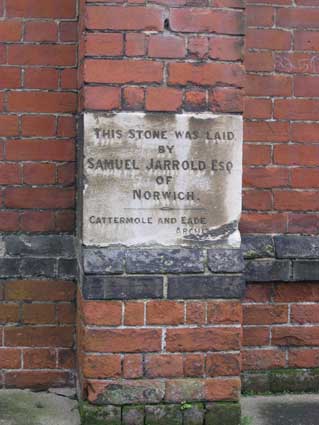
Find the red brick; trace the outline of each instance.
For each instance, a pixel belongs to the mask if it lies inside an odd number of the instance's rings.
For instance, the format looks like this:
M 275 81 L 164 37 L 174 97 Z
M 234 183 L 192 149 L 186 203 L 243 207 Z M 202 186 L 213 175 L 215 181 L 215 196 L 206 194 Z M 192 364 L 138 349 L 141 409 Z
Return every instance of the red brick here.
M 220 376 L 239 376 L 241 368 L 240 355 L 238 354 L 226 354 L 208 353 L 206 361 L 206 372 L 207 376 L 215 377 Z
M 295 31 L 294 38 L 295 36 L 294 42 L 296 51 L 297 50 L 302 50 L 319 51 L 319 31 Z
M 41 112 L 55 113 L 62 112 L 62 113 L 73 112 L 76 110 L 76 93 L 58 92 L 24 92 L 10 92 L 8 98 L 8 107 L 10 111 Z
M 58 88 L 58 77 L 59 79 L 58 71 L 54 69 L 40 68 L 26 68 L 24 76 L 24 87 L 34 89 L 54 89 Z
M 274 167 L 268 167 L 266 168 L 246 168 L 244 171 L 244 177 L 243 182 L 244 186 L 251 187 L 263 188 L 284 187 L 289 185 L 289 171 L 286 169 Z
M 72 281 L 50 280 L 12 280 L 10 281 L 6 281 L 5 288 L 5 299 L 15 301 L 73 301 L 75 294 L 75 285 Z
M 208 54 L 208 50 L 209 46 L 207 37 L 197 37 L 193 36 L 195 37 L 189 37 L 188 42 L 188 52 L 191 57 L 200 58 L 200 59 L 205 58 Z
M 173 88 L 159 87 L 151 87 L 146 89 L 146 99 L 145 106 L 146 110 L 151 111 L 176 111 L 181 107 L 182 103 L 182 91 Z
M 268 349 L 266 350 L 243 350 L 242 354 L 243 370 L 266 370 L 271 369 L 282 368 L 286 366 L 286 352 L 273 349 Z
M 96 33 L 90 33 L 85 35 L 85 49 L 86 55 L 90 55 L 95 56 L 99 55 L 102 56 L 120 56 L 123 52 L 123 35 L 119 33 L 104 33 L 100 34 Z
M 138 30 L 149 31 L 153 30 L 162 32 L 164 23 L 163 11 L 161 9 L 153 7 L 122 7 L 112 6 L 100 7 L 91 6 L 87 8 L 87 19 L 86 23 L 88 29 L 117 30 Z
M 0 70 L 0 88 L 2 89 L 19 88 L 21 85 L 21 80 L 20 82 L 21 74 L 21 70 L 17 68 L 13 67 L 1 67 Z
M 256 72 L 261 71 L 267 72 L 268 71 L 273 71 L 274 67 L 274 62 L 273 55 L 271 51 L 254 51 L 250 52 L 246 52 L 244 60 L 245 66 L 245 68 L 247 72 L 252 71 Z
M 210 104 L 210 110 L 214 112 L 226 112 L 231 113 L 229 112 L 237 113 L 243 111 L 243 90 L 235 88 L 227 87 L 217 87 L 212 91 L 211 91 L 209 100 Z
M 46 211 L 25 211 L 21 217 L 21 230 L 28 232 L 48 232 L 54 230 L 54 216 L 52 212 Z
M 11 189 L 7 189 L 5 193 L 5 205 L 10 208 L 44 208 L 42 209 L 51 208 L 73 208 L 75 201 L 74 189 L 45 188 L 13 188 Z
M 11 17 L 34 18 L 56 18 L 60 19 L 69 18 L 75 18 L 76 10 L 76 4 L 74 0 L 56 0 L 53 2 L 50 0 L 43 0 L 40 2 L 37 0 L 7 0 L 6 7 L 7 15 Z
M 247 75 L 247 83 L 245 93 L 249 96 L 290 96 L 292 93 L 292 81 L 289 76 L 275 75 L 270 76 L 254 75 Z
M 252 325 L 283 324 L 288 322 L 288 305 L 271 305 L 244 305 L 243 310 L 244 324 Z
M 311 326 L 313 327 L 294 327 L 272 327 L 272 344 L 282 346 L 319 346 L 319 327 Z
M 318 28 L 319 14 L 319 9 L 312 9 L 297 7 L 295 8 L 280 8 L 278 9 L 276 21 L 277 25 L 289 28 Z
M 23 116 L 21 121 L 22 131 L 22 135 L 24 136 L 51 137 L 55 135 L 56 127 L 56 117 L 51 115 L 52 116 L 38 115 Z
M 221 36 L 214 36 L 209 39 L 209 57 L 213 59 L 223 60 L 230 61 L 237 61 L 243 59 L 243 38 L 239 37 L 233 37 L 229 38 Z
M 176 325 L 184 323 L 184 303 L 180 302 L 170 301 L 151 301 L 147 303 L 146 318 L 147 324 L 154 325 Z
M 264 119 L 271 118 L 272 110 L 272 103 L 270 99 L 262 99 L 250 98 L 246 97 L 244 100 L 244 114 L 245 118 L 252 119 Z
M 246 210 L 271 210 L 272 208 L 272 197 L 270 191 L 251 190 L 247 191 L 248 190 L 244 191 L 243 191 L 242 195 L 243 209 Z
M 312 145 L 308 146 L 304 145 L 299 145 L 276 145 L 274 152 L 274 159 L 275 163 L 279 164 L 290 165 L 295 165 L 314 166 L 319 165 L 319 145 Z
M 73 327 L 34 327 L 22 326 L 17 328 L 13 327 L 5 328 L 5 342 L 6 346 L 15 346 L 44 347 L 48 346 L 53 347 L 71 347 L 73 344 Z
M 183 355 L 160 355 L 156 354 L 154 355 L 146 355 L 145 360 L 145 373 L 146 377 L 151 378 L 156 378 L 161 377 L 166 378 L 183 377 Z
M 243 213 L 240 223 L 240 228 L 243 233 L 285 233 L 287 229 L 287 217 L 285 214 L 275 213 L 271 213 L 267 214 L 257 213 L 253 214 L 251 213 L 247 214 Z
M 291 322 L 294 323 L 304 324 L 311 323 L 319 323 L 319 305 L 315 304 L 311 305 L 310 304 L 304 305 L 300 305 L 296 304 L 291 306 Z
M 252 4 L 250 3 L 257 4 L 261 4 L 259 3 L 265 4 L 269 4 L 273 5 L 274 4 L 274 0 L 247 0 L 247 4 Z M 275 4 L 280 5 L 290 5 L 292 4 L 292 0 L 275 0 Z
M 288 364 L 289 367 L 298 368 L 315 368 L 319 367 L 319 350 L 317 349 L 290 349 L 288 352 L 289 357 Z
M 206 303 L 202 302 L 188 302 L 186 305 L 186 323 L 191 324 L 205 324 L 206 322 Z
M 12 304 L 14 303 L 7 304 L 1 303 L 0 306 L 0 322 L 3 323 L 9 323 L 18 322 L 19 320 L 19 305 L 17 304 Z
M 319 201 L 318 192 L 312 191 L 303 192 L 284 190 L 286 191 L 278 191 L 274 192 L 274 203 L 275 209 L 280 210 L 290 210 L 294 211 L 305 210 L 312 210 L 314 211 L 319 210 Z
M 229 64 L 219 63 L 202 63 L 198 64 L 188 63 L 171 63 L 169 66 L 169 76 L 168 80 L 170 84 L 176 84 L 183 85 L 194 84 L 204 86 L 209 86 L 219 84 L 230 84 L 242 87 L 244 83 L 244 74 L 242 65 L 233 63 Z
M 23 389 L 26 388 L 30 388 L 36 390 L 44 390 L 53 387 L 67 387 L 73 385 L 73 381 L 72 376 L 69 372 L 63 371 L 48 371 L 25 371 L 9 372 L 5 373 L 5 386 L 8 388 L 19 388 Z
M 87 109 L 106 110 L 110 110 L 119 108 L 120 104 L 120 88 L 116 87 L 85 87 L 84 92 L 84 107 Z
M 315 283 L 310 283 L 306 282 L 304 283 L 296 283 L 289 285 L 283 283 L 275 286 L 274 299 L 275 302 L 319 302 L 319 286 Z
M 159 58 L 181 58 L 185 57 L 186 53 L 185 44 L 185 40 L 181 37 L 176 36 L 172 35 L 158 34 L 160 35 L 150 35 L 149 42 L 148 53 L 150 57 Z
M 126 302 L 125 305 L 125 313 L 124 324 L 128 326 L 133 326 L 144 325 L 144 303 L 142 302 Z
M 21 40 L 22 32 L 22 22 L 18 20 L 9 20 L 8 19 L 0 21 L 0 38 L 2 42 L 17 42 Z
M 291 35 L 289 31 L 285 31 L 276 29 L 251 29 L 251 28 L 247 31 L 246 40 L 246 47 L 249 48 L 260 49 L 283 50 L 289 50 L 291 46 Z
M 18 117 L 14 115 L 0 115 L 0 130 L 2 137 L 14 136 L 18 135 L 19 130 L 18 127 Z
M 240 396 L 241 383 L 240 378 L 231 378 L 227 379 L 225 378 L 223 379 L 209 379 L 205 380 L 205 399 L 211 401 L 238 401 Z
M 204 354 L 187 354 L 185 355 L 184 356 L 184 376 L 187 377 L 200 377 L 204 375 L 205 369 L 205 358 Z
M 141 33 L 127 33 L 126 36 L 125 51 L 127 56 L 144 56 L 146 52 L 146 39 L 145 34 Z
M 127 354 L 124 356 L 123 365 L 123 377 L 129 379 L 141 378 L 143 375 L 143 356 L 139 354 Z
M 318 57 L 310 53 L 293 52 L 291 53 L 275 54 L 275 70 L 278 72 L 295 74 L 299 73 L 303 74 L 306 73 L 313 74 L 317 74 L 319 69 L 318 62 Z
M 118 355 L 84 355 L 82 363 L 82 372 L 85 378 L 101 378 L 103 379 L 108 378 L 116 378 L 121 376 L 121 357 Z
M 261 122 L 246 122 L 244 128 L 244 137 L 245 141 L 270 142 L 283 142 L 289 140 L 289 123 L 284 122 L 266 121 Z
M 319 95 L 319 87 L 318 89 L 319 81 L 319 77 L 309 76 L 296 76 L 294 79 L 294 92 L 295 96 L 308 97 L 318 97 Z
M 73 140 L 48 141 L 42 140 L 16 140 L 7 142 L 6 147 L 6 160 L 13 160 L 44 161 L 71 161 L 75 159 L 75 149 Z
M 273 19 L 274 11 L 273 7 L 262 6 L 254 5 L 249 5 L 251 6 L 247 6 L 246 10 L 247 22 L 248 27 L 252 26 L 256 26 L 256 27 L 260 26 L 265 27 L 270 26 L 270 28 L 273 24 Z
M 76 42 L 78 38 L 78 23 L 73 21 L 69 21 L 71 22 L 61 22 L 59 26 L 60 36 L 60 40 L 63 42 Z
M 4 185 L 17 184 L 21 183 L 20 168 L 18 164 L 2 163 L 0 163 L 0 184 Z
M 132 82 L 137 83 L 144 83 L 161 82 L 163 78 L 163 64 L 157 62 L 129 60 L 105 60 L 89 59 L 85 61 L 84 72 L 84 78 L 86 82 L 97 83 L 128 83 Z
M 260 346 L 269 345 L 270 341 L 270 328 L 268 327 L 244 327 L 243 330 L 243 345 L 246 346 Z
M 68 68 L 61 71 L 61 88 L 64 89 L 77 89 L 78 85 L 77 76 L 77 69 L 68 69 Z
M 19 369 L 21 366 L 21 351 L 17 349 L 14 349 L 0 348 L 0 368 L 3 369 Z
M 10 211 L 0 211 L 0 230 L 3 231 L 7 232 L 11 231 L 15 231 L 19 230 L 19 214 L 18 212 Z
M 24 368 L 29 369 L 52 369 L 56 368 L 57 359 L 56 358 L 56 349 L 23 349 L 23 354 Z
M 319 131 L 319 124 L 317 123 L 292 123 L 291 126 L 291 135 L 292 141 L 304 143 L 318 143 L 319 139 L 318 135 Z
M 173 31 L 180 32 L 208 32 L 226 34 L 243 34 L 243 27 L 242 12 L 233 10 L 223 10 L 204 8 L 180 8 L 182 9 L 175 8 L 170 9 L 170 27 Z
M 123 101 L 124 105 L 122 106 L 126 109 L 131 110 L 142 110 L 144 105 L 144 90 L 143 88 L 135 87 L 124 87 L 123 92 Z
M 122 319 L 122 307 L 121 302 L 111 301 L 85 301 L 82 306 L 83 312 L 83 318 L 85 323 L 89 325 L 120 326 Z
M 304 213 L 306 214 L 289 214 L 288 229 L 290 233 L 296 233 L 317 234 L 319 231 L 319 214 L 310 214 Z
M 171 329 L 167 329 L 166 348 L 168 352 L 182 352 L 187 351 L 191 352 L 196 351 L 214 351 L 235 350 L 239 348 L 240 344 L 240 330 L 237 328 L 224 328 L 220 327 L 218 328 L 207 328 Z
M 246 286 L 245 297 L 243 301 L 246 303 L 253 302 L 269 302 L 271 299 L 273 286 L 269 284 L 260 284 L 248 283 Z
M 55 322 L 55 304 L 48 304 L 33 303 L 29 304 L 23 304 L 23 322 L 30 324 L 49 324 Z
M 264 145 L 258 144 L 259 145 L 250 144 L 246 144 L 248 143 L 244 144 L 243 153 L 244 158 L 243 159 L 245 165 L 266 165 L 270 163 L 271 161 L 271 150 L 269 145 Z
M 146 352 L 159 351 L 161 347 L 161 330 L 148 328 L 149 329 L 119 329 L 115 330 L 103 329 L 87 329 L 84 341 L 84 347 L 86 351 L 107 352 L 112 352 L 116 353 L 121 352 Z
M 62 211 L 56 212 L 55 218 L 56 230 L 56 231 L 69 232 L 73 232 L 75 224 L 75 215 L 73 210 L 68 210 L 70 211 Z
M 75 355 L 74 350 L 70 349 L 59 349 L 58 352 L 58 366 L 63 369 L 68 369 L 66 368 L 73 369 L 75 368 Z
M 57 41 L 58 35 L 58 30 L 56 22 L 40 21 L 30 21 L 26 22 L 25 29 L 25 34 L 24 39 L 25 41 L 44 42 Z
M 67 303 L 63 304 L 58 304 L 56 307 L 56 315 L 57 323 L 62 324 L 74 324 L 75 322 L 75 305 L 70 303 L 66 304 Z
M 59 118 L 58 116 L 57 132 L 57 136 L 62 137 L 74 137 L 76 134 L 76 122 L 75 117 L 71 116 L 60 116 Z
M 213 302 L 208 302 L 207 307 L 207 323 L 212 324 L 232 324 L 241 323 L 242 319 L 242 309 L 240 303 L 229 301 L 231 302 L 218 301 Z
M 76 50 L 74 45 L 58 45 L 48 44 L 46 45 L 43 44 L 39 45 L 10 45 L 8 51 L 8 60 L 11 65 L 40 65 L 63 66 L 72 66 L 76 65 Z
M 66 163 L 68 164 L 64 164 L 57 167 L 57 182 L 61 184 L 69 185 L 75 182 L 75 175 L 76 171 L 75 167 L 75 163 Z
M 193 89 L 195 90 L 190 90 L 185 92 L 184 105 L 185 109 L 187 110 L 194 111 L 198 111 L 205 110 L 206 108 L 207 102 L 207 98 L 206 91 Z

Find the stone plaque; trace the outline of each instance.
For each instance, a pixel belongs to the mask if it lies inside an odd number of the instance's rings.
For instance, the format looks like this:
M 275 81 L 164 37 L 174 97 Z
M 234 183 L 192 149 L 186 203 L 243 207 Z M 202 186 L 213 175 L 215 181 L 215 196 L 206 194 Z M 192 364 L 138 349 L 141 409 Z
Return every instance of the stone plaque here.
M 158 245 L 174 246 L 182 245 L 186 246 L 219 244 L 237 247 L 240 242 L 238 223 L 241 211 L 242 149 L 242 118 L 238 115 L 214 115 L 210 113 L 190 114 L 140 113 L 114 113 L 110 114 L 86 113 L 84 117 L 83 202 L 83 244 L 88 245 L 106 246 L 110 245 L 143 246 Z

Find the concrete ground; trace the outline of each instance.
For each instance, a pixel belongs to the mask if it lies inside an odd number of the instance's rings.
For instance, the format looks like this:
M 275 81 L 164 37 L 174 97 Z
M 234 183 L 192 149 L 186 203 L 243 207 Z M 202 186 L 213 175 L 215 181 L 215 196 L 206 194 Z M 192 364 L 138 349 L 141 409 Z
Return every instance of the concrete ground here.
M 55 390 L 51 392 L 33 392 L 26 390 L 0 390 L 0 425 L 80 425 L 80 418 L 77 406 L 77 401 L 72 398 L 75 393 L 67 389 L 61 391 Z M 64 394 L 59 396 L 56 392 L 61 394 Z
M 243 425 L 319 425 L 319 394 L 312 394 L 294 395 L 289 395 L 264 396 L 248 397 L 243 397 L 241 402 L 243 419 L 242 422 Z

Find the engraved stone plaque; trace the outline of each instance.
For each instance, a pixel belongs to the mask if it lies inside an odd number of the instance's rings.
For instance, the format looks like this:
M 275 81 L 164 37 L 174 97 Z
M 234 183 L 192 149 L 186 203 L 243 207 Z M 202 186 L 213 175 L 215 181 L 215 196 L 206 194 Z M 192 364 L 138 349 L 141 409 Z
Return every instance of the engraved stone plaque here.
M 83 243 L 87 245 L 106 246 L 110 245 L 143 246 L 163 245 L 168 246 L 210 246 L 216 244 L 237 247 L 240 242 L 238 223 L 241 211 L 242 149 L 242 118 L 238 115 L 214 115 L 210 113 L 188 114 L 142 113 L 85 113 L 84 119 L 83 198 Z

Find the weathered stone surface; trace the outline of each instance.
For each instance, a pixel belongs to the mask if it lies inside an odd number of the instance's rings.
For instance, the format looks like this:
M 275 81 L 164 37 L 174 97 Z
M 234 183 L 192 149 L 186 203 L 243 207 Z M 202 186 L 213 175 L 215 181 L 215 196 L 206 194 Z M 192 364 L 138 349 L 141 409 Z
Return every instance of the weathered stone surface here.
M 236 425 L 240 424 L 241 411 L 239 403 L 230 403 L 224 402 L 226 403 L 217 403 L 207 404 L 206 409 L 207 407 L 207 412 L 205 418 L 205 425 Z
M 259 393 L 266 393 L 270 391 L 269 373 L 268 372 L 256 373 L 250 373 L 244 372 L 242 375 L 242 392 L 247 394 L 254 393 L 258 394 Z
M 318 281 L 319 279 L 319 259 L 318 261 L 304 260 L 295 260 L 297 261 L 293 261 L 293 280 L 298 281 Z
M 144 406 L 125 406 L 123 407 L 122 416 L 122 421 L 123 425 L 144 425 Z
M 184 276 L 168 277 L 168 298 L 175 299 L 221 298 L 239 298 L 243 296 L 245 285 L 244 279 L 239 275 L 225 275 L 221 276 L 217 275 L 210 275 L 206 276 Z
M 165 400 L 169 402 L 178 402 L 180 403 L 184 401 L 202 400 L 205 399 L 205 380 L 201 379 L 191 379 L 171 379 L 166 382 L 166 387 Z
M 124 113 L 106 114 L 86 113 L 84 117 L 84 143 L 83 240 L 85 245 L 105 246 L 115 244 L 121 244 L 129 246 L 158 244 L 168 246 L 218 243 L 227 246 L 239 246 L 240 241 L 238 227 L 241 207 L 242 153 L 242 117 L 238 115 L 214 115 L 210 113 L 188 114 Z
M 237 249 L 219 249 L 215 248 L 217 249 L 212 249 L 208 250 L 208 268 L 213 272 L 226 272 L 230 273 L 235 272 L 239 272 L 243 271 L 244 267 L 244 263 L 241 250 Z
M 183 425 L 203 425 L 204 423 L 205 412 L 205 408 L 203 403 L 193 403 L 189 404 L 185 403 L 185 404 L 181 406 L 181 408 L 183 412 Z
M 20 262 L 18 259 L 8 258 L 0 258 L 0 277 L 10 277 L 19 276 L 20 272 L 19 273 L 20 267 Z
M 105 387 L 95 396 L 94 403 L 98 405 L 113 404 L 117 405 L 159 403 L 163 400 L 165 392 L 165 383 L 160 381 L 150 380 L 133 380 L 129 381 L 110 381 L 102 385 Z
M 52 257 L 74 257 L 74 240 L 73 236 L 65 235 L 24 235 L 10 235 L 5 237 L 6 253 L 13 256 L 29 256 Z
M 163 277 L 155 276 L 140 276 L 136 277 L 132 276 L 121 277 L 117 276 L 103 276 L 99 275 L 93 276 L 85 276 L 85 279 L 83 289 L 83 294 L 86 299 L 140 299 L 149 298 L 151 299 L 163 297 Z
M 74 259 L 68 259 L 62 258 L 58 260 L 58 270 L 57 272 L 59 277 L 62 277 L 68 279 L 74 278 L 77 274 L 77 261 Z
M 148 425 L 182 425 L 182 413 L 178 405 L 160 405 L 156 406 L 145 406 L 145 423 Z
M 258 259 L 256 260 L 250 260 L 246 261 L 245 274 L 246 281 L 257 282 L 285 281 L 291 280 L 291 262 L 288 260 Z
M 80 405 L 81 425 L 121 425 L 121 408 L 116 406 L 94 406 L 87 403 L 83 403 Z
M 204 272 L 205 265 L 204 264 L 205 258 L 202 250 L 196 249 L 185 249 L 159 249 L 137 250 L 128 250 L 126 254 L 126 271 L 129 273 L 189 273 Z
M 23 258 L 21 261 L 21 265 L 20 272 L 22 276 L 38 277 L 42 276 L 51 277 L 55 276 L 56 259 L 38 258 Z
M 88 248 L 84 248 L 83 252 L 84 272 L 88 274 L 118 274 L 123 273 L 124 269 L 124 263 L 125 251 L 122 249 L 108 249 L 98 248 L 92 249 Z
M 242 235 L 242 240 L 241 249 L 243 253 L 244 258 L 249 259 L 268 257 L 275 257 L 275 250 L 273 238 L 272 236 L 264 235 Z
M 275 370 L 269 372 L 270 387 L 270 391 L 274 393 L 287 392 L 319 392 L 319 369 L 301 370 L 303 369 L 283 369 L 281 370 Z
M 319 236 L 305 236 L 283 235 L 281 236 L 275 236 L 274 241 L 275 241 L 276 253 L 278 258 L 319 258 Z

